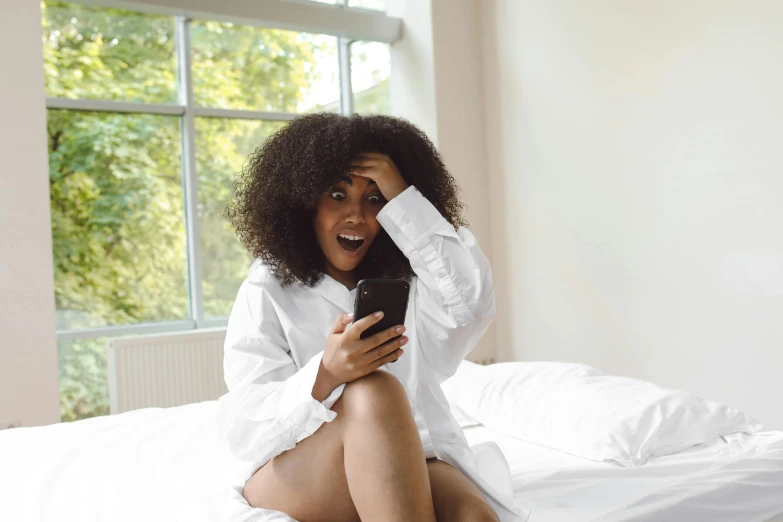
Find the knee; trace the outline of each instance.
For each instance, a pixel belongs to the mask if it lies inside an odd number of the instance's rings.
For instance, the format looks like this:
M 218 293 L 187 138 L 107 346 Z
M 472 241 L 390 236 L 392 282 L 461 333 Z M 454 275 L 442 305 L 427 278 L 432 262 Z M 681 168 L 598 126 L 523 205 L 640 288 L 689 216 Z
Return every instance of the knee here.
M 440 521 L 442 516 L 444 521 L 463 522 L 499 522 L 499 518 L 494 510 L 483 497 L 477 494 L 464 495 L 451 505 L 450 513 L 444 516 L 440 513 L 438 519 Z
M 388 412 L 392 409 L 399 408 L 410 408 L 408 398 L 404 388 L 398 379 L 390 373 L 383 371 L 374 371 L 369 374 L 347 384 L 340 399 L 343 408 L 360 415 L 373 415 Z

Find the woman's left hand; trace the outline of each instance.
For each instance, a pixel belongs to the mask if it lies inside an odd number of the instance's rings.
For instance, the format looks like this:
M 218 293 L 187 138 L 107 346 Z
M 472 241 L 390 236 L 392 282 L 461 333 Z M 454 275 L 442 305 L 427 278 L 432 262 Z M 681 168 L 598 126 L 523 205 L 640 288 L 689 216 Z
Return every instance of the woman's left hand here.
M 379 153 L 365 153 L 352 163 L 352 174 L 371 179 L 375 182 L 386 200 L 389 201 L 408 188 L 408 184 L 402 176 L 394 163 L 387 155 Z

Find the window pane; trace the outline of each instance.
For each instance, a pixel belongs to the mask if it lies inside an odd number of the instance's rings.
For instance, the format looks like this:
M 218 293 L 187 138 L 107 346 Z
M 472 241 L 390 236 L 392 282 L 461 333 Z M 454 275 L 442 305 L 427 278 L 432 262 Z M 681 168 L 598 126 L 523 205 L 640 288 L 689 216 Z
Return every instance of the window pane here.
M 391 102 L 389 85 L 390 69 L 391 71 L 389 45 L 378 42 L 353 42 L 351 46 L 351 80 L 353 95 L 354 112 L 361 113 L 391 114 Z
M 348 0 L 348 5 L 351 7 L 356 7 L 376 10 L 385 11 L 387 6 L 387 0 Z
M 109 414 L 109 398 L 107 376 L 106 337 L 97 339 L 83 339 L 67 342 L 58 342 L 59 381 L 61 421 L 70 421 Z
M 229 315 L 240 285 L 246 276 L 252 258 L 237 238 L 233 229 L 222 215 L 228 202 L 232 184 L 247 158 L 260 144 L 280 126 L 282 122 L 211 118 L 196 118 L 196 138 L 197 170 L 199 178 L 199 199 L 198 212 L 200 220 L 202 257 L 204 308 L 206 317 L 223 317 Z
M 100 99 L 155 103 L 176 103 L 176 68 L 173 18 L 143 14 L 113 9 L 107 9 L 55 2 L 44 2 L 43 7 L 43 38 L 46 93 L 51 97 Z
M 188 318 L 187 270 L 180 165 L 180 139 L 177 117 L 50 110 L 48 116 L 51 212 L 55 271 L 55 293 L 58 329 L 84 328 Z
M 336 37 L 237 25 L 229 23 L 194 21 L 192 25 L 192 53 L 194 94 L 197 105 L 206 107 L 289 112 L 305 112 L 318 111 L 339 99 L 339 82 Z

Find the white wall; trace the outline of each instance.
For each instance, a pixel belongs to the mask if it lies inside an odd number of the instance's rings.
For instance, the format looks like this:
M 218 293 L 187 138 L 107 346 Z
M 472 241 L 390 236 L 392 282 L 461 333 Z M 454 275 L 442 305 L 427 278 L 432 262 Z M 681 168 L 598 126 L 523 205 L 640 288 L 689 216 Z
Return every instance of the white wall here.
M 481 36 L 479 0 L 432 0 L 432 26 L 434 46 L 434 69 L 436 77 L 437 137 L 438 148 L 460 188 L 460 197 L 466 207 L 465 214 L 470 230 L 475 236 L 489 260 L 493 264 L 489 180 L 486 159 L 484 117 L 481 45 Z M 496 328 L 492 323 L 470 355 L 473 360 L 497 358 Z
M 403 38 L 392 46 L 392 70 L 391 85 L 393 114 L 406 118 L 422 128 L 437 146 L 447 166 L 460 187 L 460 196 L 466 207 L 465 216 L 473 233 L 489 259 L 493 263 L 489 181 L 486 159 L 481 45 L 481 34 L 479 0 L 389 0 L 389 14 L 404 19 Z M 497 356 L 497 344 L 494 323 L 488 329 L 470 356 L 475 360 L 489 359 Z
M 490 0 L 481 3 L 489 170 L 493 175 L 493 250 L 499 290 L 498 342 L 506 358 L 582 361 L 616 373 L 648 379 L 669 387 L 684 389 L 743 409 L 775 428 L 783 428 L 783 167 L 783 2 L 772 0 L 745 2 L 721 0 L 660 1 Z
M 26 0 L 3 0 L 0 4 L 0 72 L 13 77 L 13 81 L 0 80 L 0 248 L 0 387 L 0 423 L 18 423 L 29 426 L 59 421 L 59 413 L 50 212 L 49 197 L 40 6 L 38 2 Z

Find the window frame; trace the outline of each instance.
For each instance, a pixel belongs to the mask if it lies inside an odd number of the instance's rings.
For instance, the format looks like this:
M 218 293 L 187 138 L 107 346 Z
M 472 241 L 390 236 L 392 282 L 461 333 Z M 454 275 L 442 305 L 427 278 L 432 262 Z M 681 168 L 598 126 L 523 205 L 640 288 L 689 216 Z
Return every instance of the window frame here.
M 261 27 L 331 35 L 337 38 L 340 103 L 340 114 L 353 114 L 353 94 L 351 84 L 351 44 L 358 40 L 392 43 L 400 37 L 400 20 L 375 11 L 347 6 L 347 0 L 339 0 L 334 4 L 321 4 L 304 0 L 268 0 L 250 4 L 228 0 L 210 4 L 220 8 L 207 11 L 183 9 L 182 4 L 204 5 L 200 0 L 137 0 L 133 2 L 118 0 L 73 0 L 69 3 L 171 16 L 175 21 L 175 55 L 177 66 L 177 104 L 144 103 L 94 99 L 46 98 L 46 109 L 174 116 L 181 118 L 183 208 L 185 221 L 188 279 L 189 319 L 153 322 L 82 329 L 64 329 L 56 331 L 58 343 L 92 338 L 163 333 L 227 326 L 228 317 L 208 318 L 204 316 L 203 267 L 200 239 L 200 224 L 196 210 L 198 206 L 198 175 L 196 163 L 195 118 L 249 119 L 259 121 L 290 121 L 301 114 L 297 113 L 199 107 L 194 102 L 192 77 L 190 24 L 193 19 L 221 21 Z

